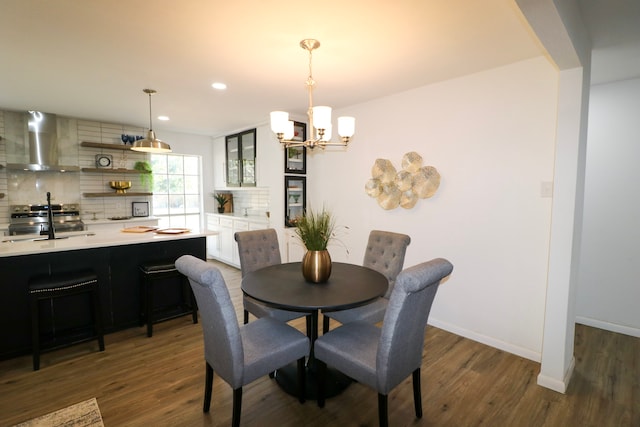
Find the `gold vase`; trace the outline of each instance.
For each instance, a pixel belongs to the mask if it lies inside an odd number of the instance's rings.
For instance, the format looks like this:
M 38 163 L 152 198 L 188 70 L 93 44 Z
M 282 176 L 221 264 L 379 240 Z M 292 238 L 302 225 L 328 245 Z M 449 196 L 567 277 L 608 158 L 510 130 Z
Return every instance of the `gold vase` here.
M 302 270 L 303 276 L 308 282 L 317 283 L 321 283 L 325 282 L 329 279 L 331 272 L 331 259 L 328 250 L 314 251 L 309 250 L 305 254 L 302 260 Z

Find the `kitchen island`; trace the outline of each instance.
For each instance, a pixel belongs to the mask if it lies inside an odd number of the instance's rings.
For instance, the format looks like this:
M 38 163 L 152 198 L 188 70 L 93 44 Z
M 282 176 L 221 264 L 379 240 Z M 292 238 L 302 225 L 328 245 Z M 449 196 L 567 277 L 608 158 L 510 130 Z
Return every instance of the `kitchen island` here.
M 0 243 L 0 270 L 2 277 L 0 288 L 0 360 L 30 352 L 30 315 L 27 290 L 29 278 L 38 275 L 92 268 L 98 276 L 104 326 L 107 333 L 139 325 L 139 313 L 140 291 L 138 265 L 144 262 L 169 259 L 173 260 L 186 253 L 202 259 L 206 259 L 206 233 L 194 232 L 160 234 L 152 231 L 143 233 L 105 231 L 85 232 L 59 233 L 56 240 L 34 240 L 45 236 L 5 236 Z M 42 332 L 69 331 L 79 324 L 90 324 L 91 316 L 86 295 L 75 295 L 55 302 L 55 306 L 44 308 Z M 183 295 L 175 286 L 167 286 L 156 301 L 163 306 L 180 306 L 186 299 L 187 295 Z M 91 333 L 80 329 L 79 335 Z M 55 324 L 51 313 L 52 308 L 55 312 Z

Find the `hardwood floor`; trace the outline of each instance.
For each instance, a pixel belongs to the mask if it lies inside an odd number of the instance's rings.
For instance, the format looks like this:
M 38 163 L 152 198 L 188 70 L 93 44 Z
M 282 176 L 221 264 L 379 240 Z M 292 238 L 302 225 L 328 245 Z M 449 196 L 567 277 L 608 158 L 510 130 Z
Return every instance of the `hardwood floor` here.
M 427 329 L 424 360 L 422 368 L 423 419 L 415 420 L 410 377 L 389 396 L 389 419 L 392 426 L 555 426 L 640 427 L 640 339 L 578 325 L 576 329 L 576 369 L 566 396 L 536 385 L 538 364 L 432 327 Z M 202 413 L 204 370 L 201 324 L 192 325 L 190 315 L 154 325 L 154 337 L 146 338 L 144 326 L 106 335 L 106 352 L 98 352 L 95 341 L 43 354 L 40 371 L 34 372 L 30 355 L 0 362 L 0 426 L 9 426 L 96 396 L 106 426 L 230 426 L 232 394 L 230 386 L 215 377 L 211 413 Z M 284 393 L 273 380 L 264 377 L 244 388 L 241 425 L 249 426 L 377 426 L 377 397 L 374 391 L 356 383 L 351 385 L 341 395 L 327 400 L 325 408 L 319 409 L 313 400 L 300 405 L 297 399 Z M 239 271 L 217 263 L 221 268 L 231 292 L 233 301 L 240 320 L 242 308 Z M 291 323 L 304 331 L 303 319 Z

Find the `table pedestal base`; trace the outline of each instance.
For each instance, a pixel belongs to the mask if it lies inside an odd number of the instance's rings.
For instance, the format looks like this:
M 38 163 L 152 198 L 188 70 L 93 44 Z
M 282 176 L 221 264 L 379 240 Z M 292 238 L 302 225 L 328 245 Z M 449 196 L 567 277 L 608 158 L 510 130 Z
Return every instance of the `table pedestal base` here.
M 327 367 L 326 371 L 325 398 L 329 398 L 337 395 L 347 388 L 352 381 L 349 377 L 334 369 Z M 298 397 L 297 386 L 297 363 L 292 363 L 277 370 L 275 378 L 280 387 L 289 394 Z M 317 386 L 319 379 L 315 367 L 307 365 L 305 376 L 305 398 L 308 400 L 317 400 Z

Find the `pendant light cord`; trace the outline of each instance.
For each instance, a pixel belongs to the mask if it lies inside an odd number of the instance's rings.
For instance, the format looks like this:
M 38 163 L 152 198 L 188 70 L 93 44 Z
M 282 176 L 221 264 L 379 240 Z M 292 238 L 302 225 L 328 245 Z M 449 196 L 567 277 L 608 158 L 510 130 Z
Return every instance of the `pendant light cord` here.
M 152 113 L 151 98 L 152 94 L 153 93 L 149 92 L 149 119 L 150 123 L 149 130 L 152 130 Z

